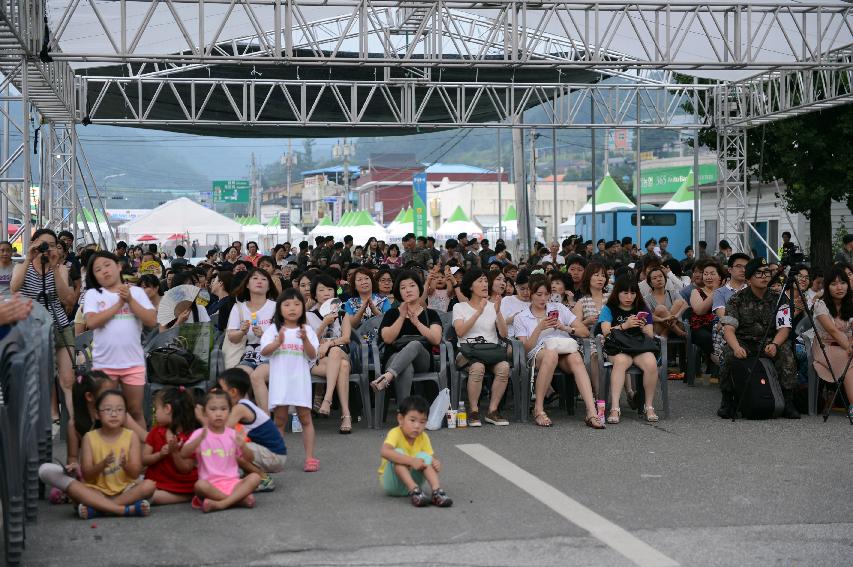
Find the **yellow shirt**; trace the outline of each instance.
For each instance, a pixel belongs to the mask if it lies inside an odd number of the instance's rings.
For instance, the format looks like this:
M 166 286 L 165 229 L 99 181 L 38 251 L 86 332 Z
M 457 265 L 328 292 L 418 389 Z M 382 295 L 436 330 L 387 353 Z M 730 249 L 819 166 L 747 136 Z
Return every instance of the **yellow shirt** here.
M 383 443 L 390 445 L 395 449 L 400 449 L 408 456 L 413 457 L 422 452 L 433 456 L 433 450 L 428 436 L 425 432 L 421 434 L 410 444 L 399 426 L 389 431 Z M 388 461 L 382 457 L 378 472 L 381 478 Z
M 107 466 L 94 483 L 86 483 L 89 487 L 94 488 L 108 496 L 112 496 L 120 494 L 133 484 L 135 479 L 129 477 L 120 464 L 122 449 L 129 458 L 133 432 L 127 428 L 123 428 L 122 432 L 116 440 L 109 442 L 105 440 L 97 429 L 87 433 L 85 437 L 89 438 L 94 463 L 100 463 L 112 451 L 114 458 L 113 463 Z

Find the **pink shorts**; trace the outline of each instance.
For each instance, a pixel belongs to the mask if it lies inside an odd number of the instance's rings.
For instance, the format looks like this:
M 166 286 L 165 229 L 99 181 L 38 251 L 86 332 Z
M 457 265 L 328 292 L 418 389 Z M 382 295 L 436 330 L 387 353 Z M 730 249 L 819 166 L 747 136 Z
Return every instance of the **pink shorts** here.
M 211 481 L 211 484 L 218 490 L 227 496 L 230 496 L 234 489 L 240 482 L 240 478 L 234 478 L 232 479 L 219 479 L 215 481 Z
M 101 368 L 97 369 L 107 374 L 111 379 L 119 382 L 124 385 L 133 386 L 144 386 L 146 383 L 146 370 L 145 366 L 138 366 L 124 369 L 115 369 Z

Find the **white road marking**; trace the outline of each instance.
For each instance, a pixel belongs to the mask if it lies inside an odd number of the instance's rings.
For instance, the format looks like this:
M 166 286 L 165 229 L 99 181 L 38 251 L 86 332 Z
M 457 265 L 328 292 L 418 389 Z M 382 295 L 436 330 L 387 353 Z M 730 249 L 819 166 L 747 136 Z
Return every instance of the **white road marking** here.
M 627 531 L 586 507 L 537 477 L 528 472 L 481 444 L 461 444 L 456 447 L 497 474 L 501 476 L 529 494 L 561 516 L 581 528 L 589 532 L 592 536 L 641 567 L 679 567 L 678 563 L 642 541 Z

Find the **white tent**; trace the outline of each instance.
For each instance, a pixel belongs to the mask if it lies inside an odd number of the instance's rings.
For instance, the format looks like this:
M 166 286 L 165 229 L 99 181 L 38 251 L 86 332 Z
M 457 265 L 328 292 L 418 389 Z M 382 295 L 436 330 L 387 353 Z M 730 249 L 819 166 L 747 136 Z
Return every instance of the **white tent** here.
M 398 221 L 395 219 L 387 229 L 387 242 L 392 243 L 400 243 L 404 235 L 414 232 L 414 209 L 409 207 L 405 212 L 402 218 Z M 432 224 L 430 217 L 427 217 L 427 230 L 429 234 Z
M 366 211 L 357 211 L 354 215 L 350 224 L 345 227 L 345 234 L 352 235 L 354 244 L 366 244 L 370 237 L 374 237 L 380 240 L 387 240 L 387 231 L 382 225 L 374 221 Z
M 461 207 L 459 205 L 451 215 L 437 230 L 433 231 L 434 237 L 438 240 L 445 240 L 451 238 L 455 238 L 461 233 L 467 233 L 469 238 L 473 237 L 478 239 L 483 237 L 483 229 L 477 224 L 469 219 L 465 214 Z
M 560 238 L 565 238 L 575 234 L 576 225 L 575 224 L 575 218 L 573 214 L 572 217 L 566 220 L 565 222 L 558 225 L 558 232 Z
M 158 237 L 162 243 L 175 234 L 184 234 L 188 243 L 196 239 L 201 243 L 227 245 L 233 240 L 240 238 L 244 227 L 232 219 L 205 207 L 186 197 L 182 197 L 167 202 L 141 216 L 118 227 L 117 232 L 120 238 L 134 242 L 142 235 L 148 234 Z

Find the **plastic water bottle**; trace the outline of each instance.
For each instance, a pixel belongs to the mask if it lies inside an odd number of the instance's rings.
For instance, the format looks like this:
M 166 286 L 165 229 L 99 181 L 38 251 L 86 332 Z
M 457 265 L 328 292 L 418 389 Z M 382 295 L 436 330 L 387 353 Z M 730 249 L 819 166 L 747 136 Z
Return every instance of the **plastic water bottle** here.
M 291 427 L 293 433 L 302 433 L 302 425 L 296 412 L 291 413 Z
M 459 408 L 457 414 L 457 428 L 465 428 L 468 426 L 467 419 L 467 414 L 464 401 L 459 401 Z

